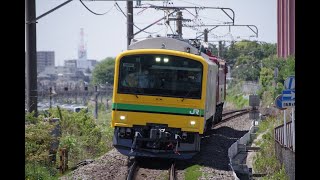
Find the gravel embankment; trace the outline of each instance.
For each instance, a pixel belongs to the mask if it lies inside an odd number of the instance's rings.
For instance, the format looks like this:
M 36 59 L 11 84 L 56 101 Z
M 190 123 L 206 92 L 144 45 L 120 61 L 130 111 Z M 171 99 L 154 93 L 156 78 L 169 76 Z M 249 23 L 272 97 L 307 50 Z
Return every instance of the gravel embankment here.
M 98 180 L 125 180 L 127 175 L 128 169 L 128 162 L 129 162 L 127 157 L 120 154 L 116 149 L 113 149 L 101 157 L 97 159 L 92 163 L 81 167 L 75 170 L 68 175 L 61 178 L 59 179 L 64 180 L 93 180 L 91 179 Z
M 184 179 L 184 173 L 185 169 L 193 165 L 197 164 L 201 166 L 202 175 L 201 179 L 234 179 L 232 173 L 229 168 L 228 148 L 238 139 L 248 132 L 251 124 L 247 114 L 223 123 L 216 127 L 206 136 L 202 138 L 201 147 L 201 152 L 190 160 L 184 161 L 178 161 L 176 166 L 177 168 L 177 179 Z M 62 177 L 61 180 L 72 180 L 76 179 L 87 180 L 91 179 L 100 180 L 107 180 L 111 179 L 120 180 L 125 180 L 127 175 L 129 165 L 129 161 L 127 157 L 120 154 L 117 150 L 114 149 L 109 152 L 92 163 L 78 168 L 67 176 Z M 160 179 L 167 173 L 160 172 L 151 168 L 150 170 L 141 171 L 140 175 L 146 179 L 151 179 L 157 177 L 156 179 Z
M 178 179 L 184 179 L 184 169 L 196 164 L 201 166 L 202 175 L 201 179 L 234 179 L 233 175 L 229 168 L 228 148 L 236 141 L 244 135 L 250 128 L 251 122 L 248 118 L 248 113 L 246 115 L 239 117 L 221 124 L 213 129 L 207 136 L 202 139 L 201 146 L 201 152 L 189 161 L 184 162 L 178 171 Z

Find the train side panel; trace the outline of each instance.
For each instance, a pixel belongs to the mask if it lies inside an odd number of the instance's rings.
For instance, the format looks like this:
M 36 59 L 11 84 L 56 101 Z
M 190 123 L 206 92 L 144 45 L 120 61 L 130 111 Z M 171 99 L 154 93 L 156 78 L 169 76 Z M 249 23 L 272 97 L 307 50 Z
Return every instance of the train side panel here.
M 217 80 L 218 66 L 209 59 L 209 55 L 208 57 L 207 55 L 202 53 L 201 56 L 206 60 L 208 65 L 207 80 L 206 85 L 207 83 L 206 90 L 206 97 L 205 102 L 206 100 L 205 107 L 205 119 L 207 120 L 214 116 L 214 115 L 216 111 L 216 89 L 217 83 L 216 85 Z

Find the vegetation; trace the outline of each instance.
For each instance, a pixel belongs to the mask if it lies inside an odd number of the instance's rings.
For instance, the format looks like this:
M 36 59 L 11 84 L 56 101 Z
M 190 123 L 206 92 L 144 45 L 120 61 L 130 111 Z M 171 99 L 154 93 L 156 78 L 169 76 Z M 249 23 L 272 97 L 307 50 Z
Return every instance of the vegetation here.
M 30 180 L 37 179 L 49 179 L 54 177 L 57 175 L 57 171 L 55 168 L 55 164 L 51 164 L 49 161 L 49 155 L 50 143 L 54 140 L 50 133 L 53 129 L 54 125 L 49 123 L 48 121 L 43 121 L 43 116 L 34 117 L 34 113 L 27 113 L 25 119 L 26 123 L 25 128 L 25 178 Z
M 252 41 L 241 41 L 236 43 L 231 44 L 229 48 L 222 44 L 222 49 L 224 53 L 222 53 L 222 57 L 226 59 L 228 64 L 232 67 L 231 74 L 233 78 L 233 83 L 229 84 L 228 94 L 227 101 L 236 104 L 237 108 L 242 107 L 245 102 L 241 95 L 242 93 L 241 88 L 232 86 L 234 85 L 241 86 L 237 83 L 241 83 L 243 81 L 255 81 L 259 83 L 260 87 L 258 94 L 262 100 L 262 106 L 264 107 L 272 105 L 273 102 L 277 95 L 281 94 L 284 89 L 284 82 L 287 77 L 291 75 L 295 75 L 295 56 L 290 56 L 286 59 L 282 58 L 278 58 L 276 54 L 276 45 L 268 43 L 259 43 Z
M 114 82 L 114 74 L 115 58 L 111 57 L 107 57 L 107 58 L 101 61 L 94 69 L 92 73 L 92 77 L 93 77 L 92 83 L 95 85 L 99 84 L 104 85 L 108 82 L 109 84 L 113 84 Z
M 239 79 L 241 79 L 247 81 L 257 81 L 258 75 L 259 77 L 260 68 L 259 66 L 260 60 L 253 58 L 255 57 L 244 55 L 240 55 L 237 60 L 235 64 L 235 67 L 233 72 L 234 78 Z
M 193 180 L 198 179 L 202 176 L 202 172 L 200 170 L 201 166 L 199 165 L 195 165 L 188 167 L 185 171 L 185 180 Z
M 227 94 L 226 101 L 235 105 L 237 109 L 243 108 L 249 105 L 249 100 L 244 98 L 242 93 L 241 92 L 242 87 L 243 83 L 243 81 L 233 81 L 229 84 L 229 88 L 227 90 Z
M 111 142 L 112 138 L 113 130 L 110 126 L 111 112 L 106 110 L 104 105 L 100 104 L 98 120 L 95 120 L 91 113 L 87 113 L 83 110 L 77 113 L 69 112 L 65 110 L 61 110 L 62 117 L 59 122 L 61 129 L 61 136 L 59 139 L 59 148 L 67 148 L 68 152 L 68 164 L 69 168 L 74 167 L 79 162 L 86 159 L 93 159 L 100 156 L 108 151 L 112 146 Z M 50 133 L 55 125 L 43 120 L 43 116 L 33 117 L 33 114 L 27 113 L 26 116 L 25 147 L 26 164 L 25 167 L 26 172 L 24 177 L 31 180 L 36 179 L 56 179 L 59 175 L 57 169 L 59 161 L 54 163 L 49 162 L 49 154 L 50 144 L 53 140 L 53 139 Z M 60 117 L 57 107 L 50 110 L 50 118 L 55 117 Z M 89 105 L 89 112 L 91 112 L 91 108 Z
M 259 83 L 261 87 L 258 93 L 259 95 L 262 100 L 262 104 L 264 107 L 268 106 L 272 104 L 277 95 L 281 94 L 284 89 L 284 82 L 287 77 L 291 75 L 295 75 L 295 58 L 293 57 L 289 57 L 285 60 L 281 58 L 271 57 L 270 57 L 263 60 L 264 68 L 261 69 L 260 74 Z M 277 68 L 278 70 L 278 74 L 276 78 L 274 75 L 274 70 L 272 70 Z
M 254 162 L 253 166 L 254 170 L 260 173 L 266 174 L 267 175 L 261 179 L 269 180 L 272 179 L 276 180 L 280 179 L 283 180 L 287 180 L 289 179 L 285 172 L 284 167 L 280 164 L 275 155 L 274 138 L 273 128 L 277 125 L 277 123 L 276 118 L 272 118 L 270 117 L 260 123 L 259 127 L 258 134 L 262 134 L 262 140 L 258 141 L 257 144 L 261 149 L 254 158 Z

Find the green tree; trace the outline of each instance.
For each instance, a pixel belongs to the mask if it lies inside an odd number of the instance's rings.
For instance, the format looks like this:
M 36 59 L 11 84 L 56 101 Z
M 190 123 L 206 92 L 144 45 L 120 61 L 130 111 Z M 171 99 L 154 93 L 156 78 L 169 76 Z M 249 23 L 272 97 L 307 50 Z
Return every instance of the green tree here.
M 291 56 L 286 59 L 279 57 L 281 58 L 276 57 L 276 55 L 272 56 L 271 56 L 262 60 L 263 66 L 263 67 L 267 67 L 274 71 L 277 67 L 278 69 L 278 77 L 274 80 L 278 83 L 282 83 L 283 84 L 286 78 L 291 75 L 295 75 L 295 57 Z
M 275 55 L 277 52 L 277 48 L 276 44 L 266 43 L 262 43 L 260 46 L 260 48 L 263 54 L 263 58 L 264 58 Z
M 285 61 L 283 66 L 279 71 L 279 75 L 281 79 L 278 79 L 283 83 L 287 77 L 291 75 L 295 75 L 295 57 L 293 56 L 289 56 Z
M 259 63 L 260 61 L 252 56 L 250 56 L 240 55 L 237 60 L 233 71 L 233 75 L 235 78 L 247 81 L 255 81 L 258 79 L 260 70 Z
M 114 76 L 114 72 L 115 58 L 111 57 L 107 57 L 107 58 L 101 61 L 93 70 L 92 77 L 93 75 L 93 83 L 94 85 L 101 84 L 106 84 L 107 81 L 109 84 L 113 84 Z
M 260 84 L 263 85 L 261 86 L 266 88 L 272 85 L 273 75 L 273 70 L 269 68 L 262 68 L 260 74 Z
M 236 62 L 236 60 L 240 54 L 240 51 L 239 53 L 238 49 L 235 48 L 235 46 L 234 42 L 231 42 L 231 43 L 228 50 L 227 51 L 225 55 L 226 60 L 228 65 L 233 66 Z

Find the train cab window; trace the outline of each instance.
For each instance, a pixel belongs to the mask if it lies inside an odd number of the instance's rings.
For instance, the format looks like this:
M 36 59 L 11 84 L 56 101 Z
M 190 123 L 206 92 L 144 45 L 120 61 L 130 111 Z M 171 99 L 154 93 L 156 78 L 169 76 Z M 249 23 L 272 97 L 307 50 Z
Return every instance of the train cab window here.
M 131 94 L 139 94 L 155 96 L 182 97 L 197 99 L 201 99 L 201 91 L 203 67 L 201 62 L 186 58 L 176 56 L 166 55 L 146 54 L 141 55 L 132 55 L 123 57 L 120 61 L 118 93 Z

